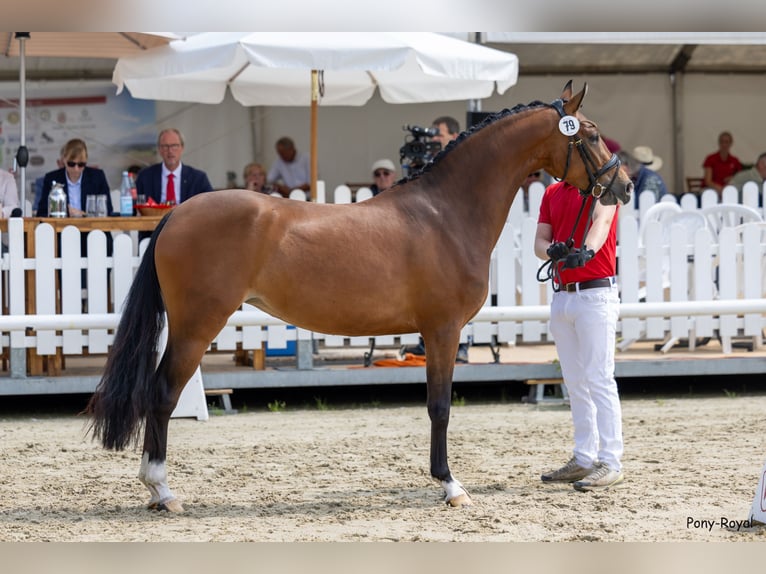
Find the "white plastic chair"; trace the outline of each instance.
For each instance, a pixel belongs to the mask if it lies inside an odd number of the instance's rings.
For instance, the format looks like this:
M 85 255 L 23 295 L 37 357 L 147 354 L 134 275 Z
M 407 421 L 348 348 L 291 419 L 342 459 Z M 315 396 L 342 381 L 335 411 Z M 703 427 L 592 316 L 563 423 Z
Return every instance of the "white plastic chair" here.
M 668 218 L 674 215 L 681 213 L 682 209 L 677 203 L 661 201 L 651 206 L 642 216 L 639 225 L 639 241 L 641 245 L 645 244 L 645 239 L 646 229 L 649 222 L 656 221 L 662 222 Z
M 735 203 L 722 204 L 724 203 L 703 207 L 700 211 L 707 220 L 709 229 L 717 236 L 724 227 L 735 227 L 745 223 L 763 221 L 763 218 L 757 210 L 747 206 Z

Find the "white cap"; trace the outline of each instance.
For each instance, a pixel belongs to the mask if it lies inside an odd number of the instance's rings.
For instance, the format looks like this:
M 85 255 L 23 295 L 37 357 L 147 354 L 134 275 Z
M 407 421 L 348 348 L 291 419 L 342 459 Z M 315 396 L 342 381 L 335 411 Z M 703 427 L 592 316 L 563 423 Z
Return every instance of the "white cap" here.
M 394 173 L 396 170 L 394 163 L 389 159 L 380 159 L 373 163 L 372 168 L 372 174 L 378 169 L 385 169 Z

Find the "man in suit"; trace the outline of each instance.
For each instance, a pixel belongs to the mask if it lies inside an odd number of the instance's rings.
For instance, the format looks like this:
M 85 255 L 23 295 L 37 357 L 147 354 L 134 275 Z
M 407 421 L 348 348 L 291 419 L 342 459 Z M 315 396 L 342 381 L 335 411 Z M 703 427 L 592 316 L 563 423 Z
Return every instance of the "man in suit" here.
M 179 130 L 172 128 L 161 130 L 158 139 L 158 150 L 163 162 L 150 166 L 140 171 L 136 180 L 137 194 L 146 196 L 147 200 L 151 197 L 156 203 L 180 203 L 199 193 L 212 191 L 213 189 L 205 172 L 183 164 L 181 160 L 184 149 L 184 140 Z

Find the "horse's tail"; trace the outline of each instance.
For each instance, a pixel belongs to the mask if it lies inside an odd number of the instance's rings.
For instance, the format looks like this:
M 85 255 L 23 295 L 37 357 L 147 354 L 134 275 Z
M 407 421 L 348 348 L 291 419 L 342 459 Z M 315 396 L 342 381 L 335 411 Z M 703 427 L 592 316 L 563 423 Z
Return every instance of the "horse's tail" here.
M 106 449 L 123 450 L 132 439 L 137 442 L 147 412 L 156 402 L 159 397 L 155 382 L 156 360 L 156 343 L 164 324 L 164 306 L 155 264 L 155 245 L 159 235 L 171 214 L 169 212 L 156 227 L 136 274 L 124 304 L 122 316 L 108 357 L 103 375 L 85 410 L 92 418 L 90 429 L 94 438 L 99 438 Z

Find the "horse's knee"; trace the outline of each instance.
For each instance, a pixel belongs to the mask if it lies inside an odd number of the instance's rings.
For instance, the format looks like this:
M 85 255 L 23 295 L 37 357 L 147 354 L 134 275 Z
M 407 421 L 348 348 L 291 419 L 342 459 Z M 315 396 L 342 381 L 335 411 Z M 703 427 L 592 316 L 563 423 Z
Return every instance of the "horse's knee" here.
M 436 424 L 439 423 L 446 423 L 449 421 L 450 411 L 450 399 L 442 400 L 429 401 L 427 405 L 427 409 L 429 417 L 432 423 Z

